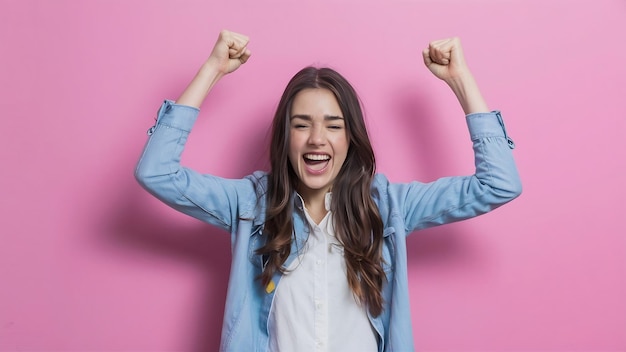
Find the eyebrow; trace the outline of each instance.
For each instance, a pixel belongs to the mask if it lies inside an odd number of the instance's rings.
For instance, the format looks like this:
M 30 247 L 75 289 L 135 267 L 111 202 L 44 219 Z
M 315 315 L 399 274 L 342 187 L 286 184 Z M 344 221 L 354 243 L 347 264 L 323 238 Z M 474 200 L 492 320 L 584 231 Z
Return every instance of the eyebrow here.
M 292 120 L 296 118 L 302 119 L 308 121 L 312 121 L 312 117 L 309 115 L 292 115 L 290 118 L 290 120 Z M 344 118 L 340 116 L 330 115 L 325 115 L 324 118 L 325 121 L 344 120 Z

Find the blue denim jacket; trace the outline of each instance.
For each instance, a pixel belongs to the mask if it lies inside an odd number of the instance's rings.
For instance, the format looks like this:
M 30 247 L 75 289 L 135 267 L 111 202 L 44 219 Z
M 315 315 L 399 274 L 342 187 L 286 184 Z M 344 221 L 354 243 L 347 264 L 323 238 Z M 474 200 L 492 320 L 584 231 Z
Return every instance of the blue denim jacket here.
M 256 278 L 262 271 L 262 258 L 254 252 L 265 242 L 264 229 L 267 178 L 265 172 L 256 172 L 242 179 L 226 179 L 193 171 L 180 165 L 180 157 L 191 129 L 198 115 L 198 109 L 165 101 L 158 113 L 157 122 L 148 132 L 150 136 L 137 166 L 135 175 L 140 184 L 152 194 L 175 209 L 231 232 L 232 260 L 222 331 L 220 351 L 268 351 L 268 319 L 275 291 L 280 282 L 281 274 L 277 273 L 268 287 L 262 287 Z M 409 304 L 407 269 L 406 236 L 413 231 L 473 217 L 487 212 L 517 197 L 521 191 L 521 184 L 512 155 L 513 142 L 507 135 L 499 112 L 473 114 L 466 116 L 475 155 L 476 172 L 473 176 L 443 178 L 430 183 L 411 182 L 403 184 L 391 183 L 381 174 L 376 175 L 372 187 L 372 195 L 378 207 L 384 223 L 384 244 L 383 248 L 384 268 L 387 278 L 383 289 L 384 307 L 381 315 L 369 318 L 379 337 L 379 351 L 410 351 L 414 350 Z M 308 237 L 309 229 L 300 204 L 293 195 L 293 212 L 294 236 L 291 254 L 284 266 L 289 266 Z

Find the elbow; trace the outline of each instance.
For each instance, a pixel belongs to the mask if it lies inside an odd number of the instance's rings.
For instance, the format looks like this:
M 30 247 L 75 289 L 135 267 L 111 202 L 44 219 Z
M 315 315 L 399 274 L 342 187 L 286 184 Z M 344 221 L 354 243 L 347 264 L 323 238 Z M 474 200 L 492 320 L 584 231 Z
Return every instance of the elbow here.
M 151 172 L 140 164 L 138 164 L 134 171 L 134 175 L 135 179 L 138 183 L 141 186 L 148 191 L 152 190 L 155 186 L 157 178 L 155 174 Z
M 497 197 L 501 200 L 501 204 L 505 204 L 517 198 L 522 194 L 523 188 L 521 181 L 518 176 L 509 180 L 501 187 L 494 191 L 497 193 Z
M 135 180 L 143 187 L 145 188 L 146 182 L 148 178 L 146 174 L 142 172 L 141 168 L 139 166 L 135 168 L 134 173 Z
M 182 195 L 181 188 L 188 182 L 184 177 L 177 179 L 176 175 L 181 175 L 176 171 L 169 173 L 161 172 L 164 170 L 152 167 L 148 164 L 139 163 L 134 172 L 134 176 L 139 185 L 149 193 L 158 198 L 166 202 L 170 199 L 176 199 Z
M 145 189 L 148 190 L 151 188 L 149 186 L 150 184 L 149 180 L 151 178 L 146 174 L 141 171 L 142 170 L 138 168 L 136 169 L 135 170 L 134 175 L 135 179 L 140 186 Z
M 509 201 L 510 201 L 517 198 L 522 194 L 523 188 L 521 182 L 517 182 L 510 188 L 508 192 L 509 194 Z

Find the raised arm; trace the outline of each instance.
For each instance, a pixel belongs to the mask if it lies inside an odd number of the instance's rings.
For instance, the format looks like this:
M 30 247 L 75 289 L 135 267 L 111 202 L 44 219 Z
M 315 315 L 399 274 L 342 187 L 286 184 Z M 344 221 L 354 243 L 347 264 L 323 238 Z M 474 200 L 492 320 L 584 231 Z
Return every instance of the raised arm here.
M 473 145 L 475 161 L 475 173 L 469 176 L 445 177 L 429 183 L 414 182 L 403 184 L 393 184 L 381 181 L 382 186 L 393 199 L 399 199 L 398 205 L 402 208 L 407 233 L 416 230 L 470 218 L 490 211 L 516 198 L 522 191 L 521 183 L 513 157 L 512 150 L 514 146 L 504 127 L 502 116 L 499 111 L 490 111 L 465 61 L 459 38 L 432 41 L 423 52 L 424 63 L 434 75 L 448 84 L 457 97 L 466 115 L 466 120 Z
M 230 231 L 243 210 L 239 208 L 240 194 L 255 194 L 252 184 L 244 179 L 238 180 L 228 180 L 216 176 L 199 173 L 180 164 L 180 159 L 190 132 L 198 116 L 200 106 L 213 86 L 225 75 L 234 71 L 247 61 L 251 54 L 247 48 L 248 38 L 240 34 L 222 30 L 209 57 L 176 102 L 165 101 L 157 115 L 157 123 L 147 132 L 150 136 L 135 170 L 136 179 L 144 188 L 156 197 L 177 210 Z
M 465 60 L 461 44 L 460 39 L 455 37 L 431 42 L 423 52 L 424 63 L 434 75 L 447 83 L 456 95 L 466 115 L 474 113 L 486 112 L 490 111 Z

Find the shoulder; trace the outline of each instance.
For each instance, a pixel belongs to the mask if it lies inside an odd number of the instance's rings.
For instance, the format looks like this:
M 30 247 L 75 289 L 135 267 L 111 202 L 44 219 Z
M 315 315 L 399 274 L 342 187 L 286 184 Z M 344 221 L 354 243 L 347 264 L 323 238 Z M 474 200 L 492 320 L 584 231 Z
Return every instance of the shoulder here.
M 267 193 L 268 185 L 268 173 L 264 171 L 257 171 L 245 177 L 244 176 L 243 181 L 248 183 L 251 188 L 242 210 L 242 218 L 254 219 L 254 223 L 257 225 L 264 223 L 265 219 Z
M 264 171 L 256 171 L 251 174 L 244 177 L 244 180 L 247 180 L 254 188 L 257 195 L 265 194 L 267 191 L 268 177 L 268 173 Z
M 383 189 L 389 186 L 389 181 L 387 178 L 384 174 L 377 173 L 374 176 L 372 184 L 372 189 L 374 190 Z
M 377 204 L 381 213 L 382 214 L 396 212 L 403 207 L 403 204 L 408 200 L 416 197 L 416 192 L 423 190 L 424 184 L 418 181 L 414 181 L 406 183 L 401 183 L 391 182 L 384 174 L 376 174 L 373 180 L 371 190 L 372 197 Z
M 381 215 L 382 219 L 386 219 L 389 212 L 390 207 L 389 194 L 388 188 L 390 183 L 386 176 L 382 174 L 375 174 L 374 178 L 372 182 L 371 191 L 371 195 L 374 201 L 378 207 Z

